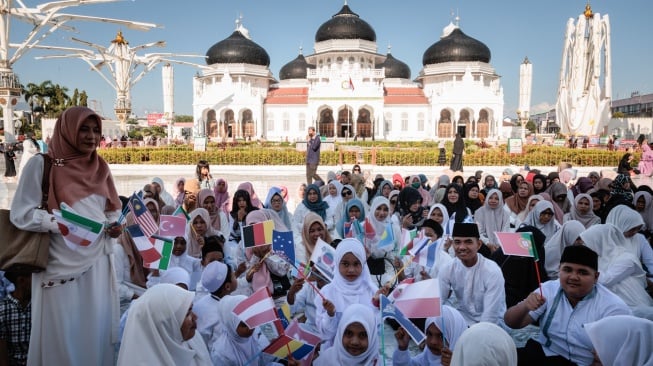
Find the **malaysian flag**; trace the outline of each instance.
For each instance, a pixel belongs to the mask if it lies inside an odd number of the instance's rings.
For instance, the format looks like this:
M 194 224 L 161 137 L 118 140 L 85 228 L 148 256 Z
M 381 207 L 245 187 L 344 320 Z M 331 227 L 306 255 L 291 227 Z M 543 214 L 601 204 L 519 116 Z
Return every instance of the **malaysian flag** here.
M 147 208 L 147 207 L 138 195 L 132 194 L 129 200 L 129 206 L 134 216 L 134 221 L 140 226 L 142 231 L 145 236 L 150 237 L 156 233 L 159 228 L 152 215 Z

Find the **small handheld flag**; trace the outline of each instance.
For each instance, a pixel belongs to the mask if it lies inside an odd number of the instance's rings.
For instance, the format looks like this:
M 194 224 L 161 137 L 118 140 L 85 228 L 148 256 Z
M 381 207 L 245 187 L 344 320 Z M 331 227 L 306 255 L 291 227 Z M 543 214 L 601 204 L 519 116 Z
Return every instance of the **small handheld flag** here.
M 149 238 L 149 240 L 157 251 L 161 256 L 158 260 L 149 263 L 145 262 L 144 267 L 152 269 L 167 270 L 169 266 L 170 259 L 172 255 L 172 252 L 174 245 L 173 241 L 167 238 L 160 237 L 155 235 L 155 236 Z
M 321 239 L 318 239 L 310 259 L 314 264 L 314 265 L 329 281 L 333 281 L 335 270 L 336 263 L 335 262 L 335 249 Z
M 142 231 L 140 225 L 132 225 L 126 227 L 127 232 L 129 233 L 133 240 L 143 259 L 143 263 L 152 263 L 159 260 L 161 256 L 160 252 L 156 250 L 153 243 L 145 235 Z
M 392 223 L 388 223 L 384 228 L 384 230 L 380 237 L 380 239 L 377 245 L 377 248 L 383 248 L 389 246 L 394 246 L 394 241 L 395 241 L 393 228 Z
M 440 296 L 439 283 L 437 279 L 428 279 L 411 284 L 405 287 L 401 293 L 396 296 L 394 302 L 396 307 L 408 318 L 423 318 L 439 316 L 441 307 L 440 300 Z
M 539 260 L 537 252 L 534 247 L 534 242 L 532 233 L 528 232 L 519 232 L 515 233 L 509 232 L 495 232 L 496 235 L 505 255 L 511 255 L 527 257 L 533 257 L 536 261 Z
M 402 229 L 402 236 L 400 253 L 399 254 L 403 256 L 408 254 L 408 251 L 413 248 L 414 244 L 413 242 L 414 240 L 417 236 L 417 229 L 408 230 L 404 229 Z
M 287 231 L 285 232 L 273 230 L 273 238 L 272 249 L 274 253 L 280 256 L 285 260 L 294 265 L 295 263 L 295 253 L 293 233 L 292 231 Z
M 80 247 L 88 247 L 97 241 L 99 236 L 103 234 L 104 224 L 78 214 L 63 202 L 60 206 L 61 210 L 54 209 L 53 213 L 60 231 L 68 247 L 74 250 Z
M 158 226 L 152 215 L 147 208 L 145 204 L 137 194 L 132 194 L 129 200 L 128 204 L 134 216 L 134 221 L 140 226 L 142 231 L 145 236 L 149 237 L 155 234 L 158 230 Z
M 382 318 L 385 319 L 389 317 L 394 319 L 403 327 L 417 345 L 422 342 L 426 339 L 425 335 L 421 331 L 414 323 L 403 314 L 401 310 L 394 305 L 385 295 L 380 295 L 380 308 L 382 312 Z
M 187 222 L 184 217 L 169 215 L 160 215 L 159 234 L 160 236 L 165 237 L 174 238 L 178 236 L 184 236 Z
M 267 287 L 262 287 L 247 298 L 242 301 L 234 308 L 233 313 L 251 329 L 264 324 L 277 321 L 278 317 L 273 299 Z
M 242 236 L 244 245 L 246 248 L 261 245 L 266 245 L 273 244 L 273 238 L 274 222 L 270 220 L 262 222 L 242 227 Z

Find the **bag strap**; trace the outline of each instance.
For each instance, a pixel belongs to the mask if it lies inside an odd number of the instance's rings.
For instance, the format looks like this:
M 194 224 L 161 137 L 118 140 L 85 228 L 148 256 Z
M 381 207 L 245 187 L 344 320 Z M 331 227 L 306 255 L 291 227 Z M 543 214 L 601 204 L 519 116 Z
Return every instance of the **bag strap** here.
M 50 174 L 52 165 L 52 161 L 47 154 L 40 153 L 44 160 L 44 167 L 41 185 L 42 189 L 42 197 L 41 204 L 39 208 L 47 210 L 48 208 L 48 202 L 50 178 Z

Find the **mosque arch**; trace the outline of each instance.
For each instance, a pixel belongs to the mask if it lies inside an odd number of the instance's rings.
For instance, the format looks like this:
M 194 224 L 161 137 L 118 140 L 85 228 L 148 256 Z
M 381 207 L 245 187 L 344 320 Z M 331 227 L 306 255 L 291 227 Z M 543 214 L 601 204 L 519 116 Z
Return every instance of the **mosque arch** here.
M 223 116 L 222 120 L 225 127 L 225 136 L 231 138 L 232 136 L 233 138 L 236 133 L 237 129 L 234 111 L 231 109 L 227 109 L 223 111 Z
M 479 112 L 476 134 L 477 138 L 488 138 L 490 133 L 490 113 L 488 109 L 482 108 Z
M 360 137 L 367 138 L 372 137 L 374 132 L 373 129 L 373 119 L 372 115 L 371 108 L 367 106 L 359 108 L 358 113 L 356 120 L 356 135 Z
M 354 137 L 353 122 L 354 122 L 353 115 L 353 110 L 351 106 L 345 105 L 338 110 L 337 133 L 339 137 Z
M 466 108 L 462 108 L 459 112 L 459 116 L 456 125 L 456 133 L 458 133 L 462 136 L 468 138 L 473 136 L 475 129 L 473 117 L 473 111 L 468 107 Z
M 206 135 L 209 137 L 219 137 L 219 123 L 217 117 L 216 110 L 212 109 L 207 110 L 204 120 Z
M 437 135 L 441 138 L 449 138 L 453 137 L 453 122 L 452 120 L 453 110 L 447 108 L 443 108 L 445 109 L 440 110 L 440 117 L 438 123 L 437 131 Z
M 253 118 L 253 113 L 251 109 L 245 109 L 240 112 L 241 129 L 242 137 L 247 138 L 254 138 L 257 136 L 255 122 Z
M 319 118 L 317 127 L 320 134 L 321 135 L 329 138 L 334 137 L 334 120 L 332 107 L 324 106 L 319 109 Z

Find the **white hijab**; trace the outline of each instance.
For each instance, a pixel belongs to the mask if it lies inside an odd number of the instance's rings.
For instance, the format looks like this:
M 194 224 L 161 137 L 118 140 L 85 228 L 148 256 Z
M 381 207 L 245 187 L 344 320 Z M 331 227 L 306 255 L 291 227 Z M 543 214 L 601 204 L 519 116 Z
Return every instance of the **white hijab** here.
M 182 340 L 181 327 L 194 298 L 193 293 L 171 284 L 159 284 L 147 290 L 138 300 L 133 302 L 129 312 L 118 357 L 118 365 L 203 365 L 210 364 L 210 358 L 205 344 L 198 332 L 188 341 Z
M 559 277 L 559 267 L 561 255 L 564 249 L 568 246 L 573 245 L 575 241 L 585 229 L 584 225 L 578 221 L 572 220 L 564 223 L 561 228 L 547 240 L 544 246 L 545 252 L 545 268 L 550 279 L 555 279 Z
M 439 203 L 436 203 L 430 207 L 427 218 L 431 217 L 433 211 L 437 208 L 441 211 L 443 218 L 442 224 L 441 225 L 445 234 L 447 234 L 451 235 L 451 229 L 448 224 L 449 222 L 449 216 L 448 212 L 446 208 L 443 204 Z
M 594 213 L 593 200 L 591 196 L 587 194 L 581 193 L 576 196 L 574 200 L 574 206 L 569 213 L 565 215 L 565 220 L 567 217 L 572 220 L 576 220 L 582 223 L 584 227 L 588 228 L 593 225 L 601 223 L 601 219 Z M 581 214 L 578 210 L 578 202 L 583 198 L 589 201 L 589 211 L 585 214 Z
M 643 197 L 645 202 L 644 209 L 640 214 L 645 222 L 646 229 L 653 232 L 653 196 L 649 193 L 645 191 L 640 191 L 635 193 L 633 201 L 633 204 L 636 205 L 639 198 Z
M 450 366 L 517 366 L 517 352 L 515 344 L 512 338 L 500 327 L 494 324 L 486 322 L 481 322 L 473 325 L 465 331 L 459 339 L 454 350 Z
M 553 206 L 551 202 L 544 200 L 537 203 L 529 213 L 522 225 L 528 225 L 533 226 L 539 229 L 545 235 L 546 239 L 545 243 L 559 230 L 560 226 L 558 222 L 555 217 L 555 211 Z M 540 223 L 540 214 L 549 208 L 553 214 L 549 222 L 545 224 Z
M 442 315 L 437 317 L 431 317 L 426 319 L 424 331 L 426 333 L 431 324 L 435 325 L 443 334 L 448 344 L 447 349 L 454 350 L 458 340 L 464 331 L 468 329 L 467 322 L 457 309 L 444 304 L 441 309 L 442 311 Z M 424 347 L 423 352 L 411 360 L 411 366 L 422 366 L 441 365 L 441 356 L 435 355 L 430 351 L 428 347 Z
M 333 347 L 323 351 L 319 357 L 314 363 L 315 366 L 326 366 L 345 365 L 349 366 L 360 365 L 376 365 L 379 355 L 379 330 L 378 317 L 374 310 L 367 306 L 359 304 L 351 304 L 345 310 L 339 323 Z M 347 352 L 343 345 L 342 339 L 348 325 L 353 323 L 360 323 L 366 331 L 368 338 L 368 346 L 365 352 L 357 356 L 353 356 Z
M 491 243 L 496 243 L 496 237 L 492 233 L 504 231 L 504 227 L 510 223 L 510 214 L 503 208 L 504 202 L 501 192 L 497 189 L 491 189 L 488 193 L 483 206 L 475 212 L 474 218 L 477 223 L 483 223 L 486 230 L 486 233 L 489 238 Z M 499 200 L 498 206 L 494 209 L 489 206 L 489 198 L 494 194 L 496 194 Z
M 352 238 L 346 238 L 341 241 L 336 248 L 334 277 L 333 281 L 322 288 L 322 294 L 336 306 L 336 312 L 341 312 L 351 304 L 365 304 L 371 307 L 371 300 L 378 289 L 377 285 L 373 282 L 366 262 L 367 257 L 364 246 L 358 239 Z M 346 253 L 352 253 L 361 263 L 363 268 L 360 276 L 355 281 L 350 281 L 344 278 L 338 270 L 339 264 Z M 321 306 L 321 299 L 319 299 L 320 304 Z
M 611 316 L 594 322 L 585 324 L 584 328 L 588 335 L 599 358 L 603 365 L 622 366 L 638 365 L 643 366 L 653 366 L 653 321 L 632 316 L 626 315 Z
M 222 298 L 218 303 L 217 313 L 222 325 L 220 328 L 220 333 L 213 345 L 213 352 L 219 352 L 219 358 L 231 364 L 243 365 L 253 357 L 260 351 L 260 346 L 253 336 L 245 338 L 238 335 L 236 330 L 241 321 L 233 312 L 234 308 L 247 297 L 243 295 L 230 295 Z M 263 364 L 262 357 L 259 357 L 259 361 L 251 364 L 256 365 Z
M 374 256 L 379 257 L 383 256 L 386 252 L 394 250 L 394 245 L 389 245 L 378 251 L 377 245 L 385 231 L 387 226 L 392 223 L 392 217 L 389 212 L 390 208 L 390 204 L 388 199 L 382 196 L 377 196 L 372 200 L 369 213 L 366 218 L 367 221 L 372 224 L 375 232 L 374 238 L 366 238 L 366 244 Z M 379 221 L 375 216 L 376 209 L 384 204 L 388 209 L 388 215 L 384 221 Z M 393 227 L 393 234 L 396 239 L 398 233 L 395 233 Z
M 623 233 L 631 229 L 641 225 L 645 225 L 645 224 L 640 214 L 636 211 L 624 205 L 619 205 L 611 209 L 606 219 L 606 224 L 611 224 L 618 228 Z M 639 258 L 641 255 L 641 251 L 640 242 L 638 236 L 640 234 L 636 234 L 628 239 L 624 237 L 622 243 L 625 248 Z

